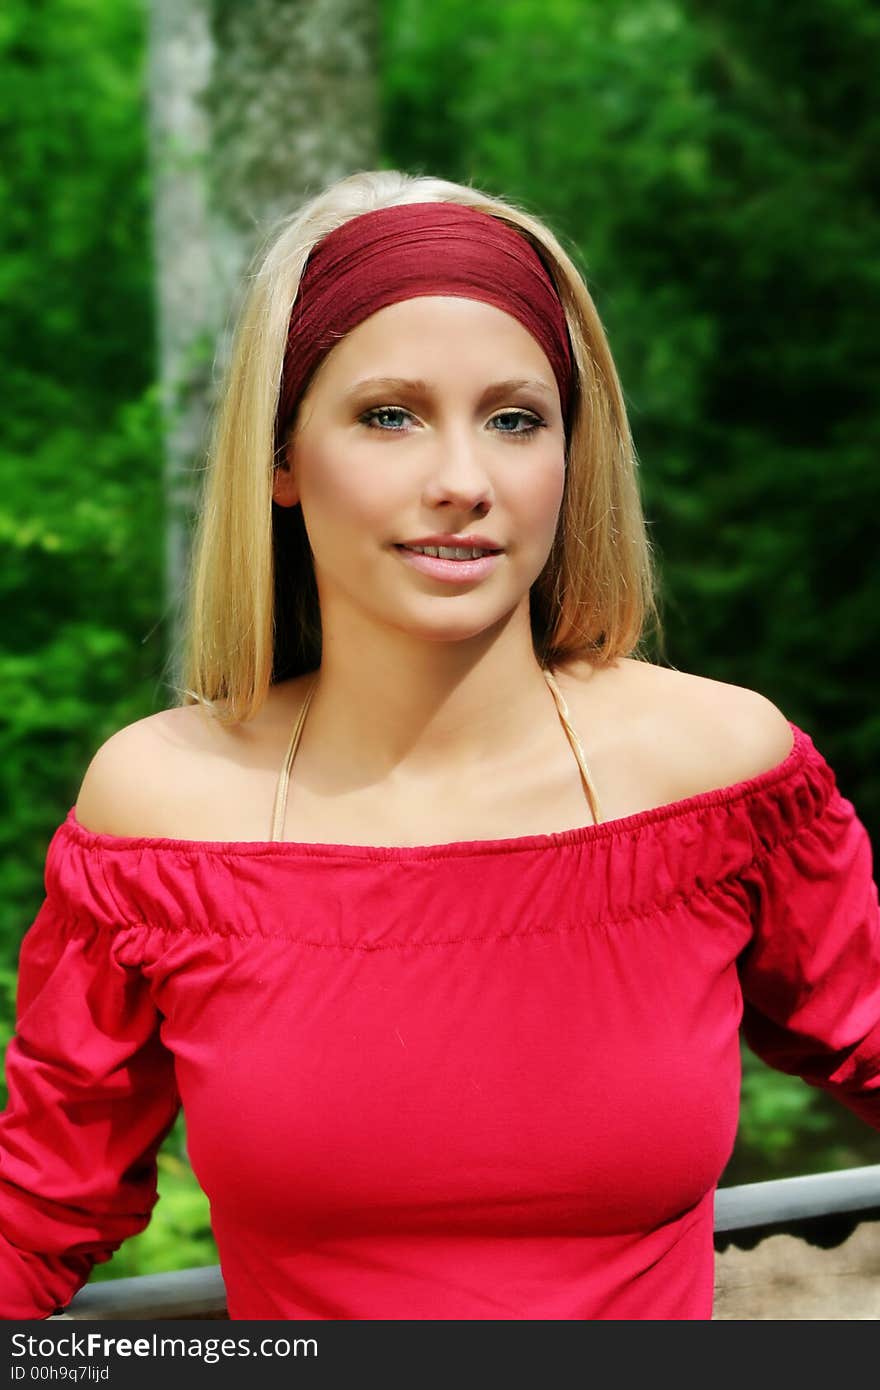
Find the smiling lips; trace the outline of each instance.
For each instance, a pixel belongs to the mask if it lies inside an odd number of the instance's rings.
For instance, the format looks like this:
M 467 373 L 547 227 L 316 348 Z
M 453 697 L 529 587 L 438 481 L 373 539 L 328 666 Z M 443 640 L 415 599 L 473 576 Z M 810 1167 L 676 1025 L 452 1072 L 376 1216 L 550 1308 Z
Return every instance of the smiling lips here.
M 446 533 L 437 533 L 432 535 L 416 538 L 410 542 L 400 543 L 405 547 L 410 549 L 414 548 L 422 550 L 427 548 L 434 550 L 440 548 L 473 550 L 477 549 L 487 553 L 504 549 L 495 540 L 481 534 L 473 533 L 466 534 Z
M 491 573 L 500 561 L 501 551 L 484 554 L 477 558 L 448 558 L 443 556 L 426 554 L 403 545 L 396 545 L 396 549 L 406 563 L 427 576 L 441 581 L 459 583 L 481 579 Z
M 460 561 L 478 558 L 487 553 L 495 553 L 492 549 L 479 547 L 416 545 L 405 545 L 404 549 L 416 553 L 428 554 L 436 557 Z

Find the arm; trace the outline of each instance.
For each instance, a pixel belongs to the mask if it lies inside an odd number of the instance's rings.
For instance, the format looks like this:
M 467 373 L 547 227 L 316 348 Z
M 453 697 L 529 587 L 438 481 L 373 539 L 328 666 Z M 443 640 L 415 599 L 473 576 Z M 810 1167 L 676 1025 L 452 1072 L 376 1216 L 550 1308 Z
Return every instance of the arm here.
M 116 958 L 123 944 L 127 961 L 134 959 L 145 927 L 127 921 L 107 892 L 98 851 L 74 842 L 61 826 L 51 841 L 46 863 L 46 897 L 20 948 L 16 1030 L 5 1057 L 10 1102 L 0 1118 L 0 1317 L 45 1318 L 64 1305 L 87 1280 L 94 1265 L 107 1260 L 124 1239 L 146 1227 L 156 1198 L 156 1154 L 179 1109 L 172 1059 L 159 1038 L 160 1019 L 141 970 Z
M 758 857 L 745 875 L 753 926 L 753 938 L 740 956 L 740 977 L 744 1001 L 743 1032 L 748 1045 L 768 1064 L 822 1088 L 875 1128 L 880 1129 L 880 913 L 870 840 L 851 803 L 842 796 L 824 759 L 816 752 L 805 782 L 792 797 L 778 842 Z

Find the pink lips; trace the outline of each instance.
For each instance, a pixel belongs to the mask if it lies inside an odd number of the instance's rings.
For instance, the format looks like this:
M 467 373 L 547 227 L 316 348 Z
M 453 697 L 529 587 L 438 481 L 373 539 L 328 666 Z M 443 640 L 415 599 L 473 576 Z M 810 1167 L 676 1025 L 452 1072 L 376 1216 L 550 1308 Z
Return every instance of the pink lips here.
M 501 558 L 501 552 L 486 555 L 470 560 L 457 560 L 430 556 L 408 550 L 399 544 L 395 548 L 405 562 L 427 576 L 449 583 L 462 583 L 481 579 L 492 572 Z

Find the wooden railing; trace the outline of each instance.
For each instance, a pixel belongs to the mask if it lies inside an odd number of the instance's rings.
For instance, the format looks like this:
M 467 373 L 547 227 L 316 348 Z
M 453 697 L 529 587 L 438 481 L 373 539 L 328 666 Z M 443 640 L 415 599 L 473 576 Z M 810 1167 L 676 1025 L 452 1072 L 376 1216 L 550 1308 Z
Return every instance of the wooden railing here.
M 719 1189 L 715 1201 L 716 1278 L 714 1318 L 725 1320 L 880 1320 L 880 1164 L 828 1173 Z
M 880 1319 L 880 1164 L 841 1171 L 718 1189 L 715 1202 L 716 1286 L 715 1319 Z M 55 1319 L 102 1320 L 226 1319 L 225 1292 L 219 1266 L 208 1267 L 88 1284 Z

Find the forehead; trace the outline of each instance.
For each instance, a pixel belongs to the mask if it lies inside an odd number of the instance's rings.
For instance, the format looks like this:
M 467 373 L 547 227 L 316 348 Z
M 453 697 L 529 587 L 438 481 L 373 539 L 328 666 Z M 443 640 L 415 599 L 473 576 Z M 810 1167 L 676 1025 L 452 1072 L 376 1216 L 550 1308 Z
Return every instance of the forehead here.
M 323 363 L 325 381 L 345 385 L 354 374 L 409 377 L 464 376 L 470 373 L 545 377 L 553 382 L 552 367 L 539 343 L 518 319 L 494 305 L 461 296 L 415 296 L 384 307 L 358 324 L 333 348 Z

